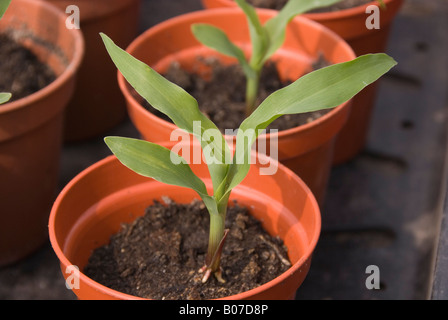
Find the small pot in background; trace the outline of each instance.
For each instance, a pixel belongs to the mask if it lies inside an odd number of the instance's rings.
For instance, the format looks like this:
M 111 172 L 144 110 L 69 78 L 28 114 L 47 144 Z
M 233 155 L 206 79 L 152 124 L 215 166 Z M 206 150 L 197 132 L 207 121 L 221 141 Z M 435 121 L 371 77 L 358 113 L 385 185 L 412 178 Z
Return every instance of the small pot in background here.
M 65 127 L 65 141 L 74 142 L 96 137 L 117 125 L 126 118 L 126 109 L 125 102 L 116 82 L 116 69 L 109 57 L 98 33 L 103 32 L 113 37 L 117 44 L 125 47 L 134 39 L 138 32 L 140 17 L 140 6 L 141 0 L 38 0 L 51 3 L 65 13 L 68 6 L 75 5 L 79 8 L 80 25 L 85 41 L 85 56 L 78 75 L 75 92 L 67 108 Z M 71 13 L 67 13 L 65 17 L 69 17 Z
M 80 30 L 67 30 L 65 23 L 66 16 L 54 7 L 44 2 L 28 0 L 13 0 L 0 22 L 0 32 L 10 32 L 24 46 L 31 50 L 38 58 L 52 69 L 57 77 L 53 82 L 44 88 L 26 97 L 0 106 L 0 266 L 15 262 L 31 253 L 48 240 L 48 218 L 52 204 L 56 196 L 59 174 L 59 164 L 63 133 L 64 111 L 73 93 L 76 73 L 81 63 L 84 51 L 84 43 Z

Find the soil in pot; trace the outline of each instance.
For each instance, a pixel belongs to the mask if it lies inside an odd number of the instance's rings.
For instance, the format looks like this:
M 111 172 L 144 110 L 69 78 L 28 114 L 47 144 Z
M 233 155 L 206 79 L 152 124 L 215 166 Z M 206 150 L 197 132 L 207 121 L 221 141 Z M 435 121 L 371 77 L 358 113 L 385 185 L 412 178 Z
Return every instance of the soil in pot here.
M 0 58 L 2 62 L 0 65 L 0 92 L 11 92 L 12 96 L 11 101 L 20 99 L 40 90 L 48 85 L 56 79 L 54 72 L 45 64 L 40 61 L 31 51 L 20 44 L 7 34 L 0 34 Z
M 183 88 L 197 100 L 200 108 L 216 125 L 224 134 L 226 129 L 237 129 L 246 118 L 245 109 L 245 95 L 246 79 L 241 67 L 237 64 L 226 65 L 221 63 L 214 57 L 198 58 L 197 69 L 209 70 L 206 74 L 199 72 L 190 72 L 184 69 L 177 63 L 172 63 L 164 75 L 167 79 Z M 259 94 L 257 104 L 261 103 L 265 99 L 272 93 L 288 85 L 291 81 L 283 81 L 278 73 L 275 63 L 268 63 L 263 69 L 260 82 Z M 285 130 L 293 128 L 313 121 L 330 111 L 328 109 L 314 112 L 292 115 L 285 115 L 274 121 L 267 129 Z M 167 121 L 171 121 L 168 117 L 153 108 L 148 103 L 140 102 L 150 111 L 159 117 Z M 316 60 L 312 68 L 317 69 L 330 64 L 322 57 Z M 203 63 L 208 68 L 200 68 Z
M 280 275 L 290 267 L 286 248 L 278 237 L 272 237 L 263 229 L 259 221 L 252 217 L 247 209 L 235 203 L 229 207 L 226 220 L 226 226 L 230 230 L 225 242 L 221 262 L 225 283 L 221 284 L 212 276 L 206 284 L 201 283 L 201 275 L 198 271 L 204 263 L 208 240 L 209 215 L 202 202 L 196 200 L 188 204 L 178 204 L 165 197 L 164 203 L 156 202 L 147 208 L 147 213 L 130 224 L 123 225 L 121 231 L 111 236 L 109 244 L 94 250 L 84 271 L 87 276 L 108 287 L 121 292 L 144 298 L 173 300 L 178 299 L 215 299 L 240 293 L 262 285 Z
M 374 0 L 344 0 L 340 2 L 330 6 L 312 11 L 313 13 L 320 12 L 326 12 L 342 10 L 359 6 L 372 2 Z M 246 0 L 255 7 L 272 9 L 278 10 L 282 9 L 289 0 Z

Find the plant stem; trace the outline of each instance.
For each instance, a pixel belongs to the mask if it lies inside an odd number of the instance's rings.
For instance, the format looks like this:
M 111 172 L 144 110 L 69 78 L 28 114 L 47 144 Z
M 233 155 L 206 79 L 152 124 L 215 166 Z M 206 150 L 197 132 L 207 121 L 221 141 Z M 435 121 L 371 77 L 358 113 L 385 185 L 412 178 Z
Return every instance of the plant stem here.
M 261 70 L 254 70 L 255 75 L 253 76 L 249 76 L 247 77 L 246 86 L 246 116 L 250 116 L 252 113 L 256 108 L 256 101 L 258 94 L 260 78 Z
M 207 281 L 211 273 L 215 274 L 215 275 L 219 282 L 224 282 L 221 276 L 220 260 L 224 243 L 228 232 L 225 228 L 225 224 L 227 209 L 228 201 L 230 194 L 222 198 L 217 205 L 217 211 L 209 211 L 210 215 L 210 220 L 209 241 L 207 254 L 205 264 L 203 268 L 201 268 L 200 272 L 206 272 L 202 280 L 203 282 Z
M 220 267 L 220 262 L 221 252 L 219 252 L 220 245 L 225 233 L 225 215 L 219 214 L 210 214 L 210 228 L 208 250 L 206 259 L 206 263 L 209 269 L 213 272 L 217 272 Z

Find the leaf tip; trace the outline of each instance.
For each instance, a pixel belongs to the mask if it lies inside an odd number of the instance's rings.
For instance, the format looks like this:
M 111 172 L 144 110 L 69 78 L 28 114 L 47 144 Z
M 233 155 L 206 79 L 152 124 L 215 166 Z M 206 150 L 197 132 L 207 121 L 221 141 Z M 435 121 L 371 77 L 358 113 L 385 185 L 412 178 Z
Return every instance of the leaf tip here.
M 104 33 L 103 32 L 99 32 L 99 34 L 103 41 L 105 41 L 110 38 Z
M 200 23 L 193 23 L 190 27 L 193 32 L 199 28 L 200 28 Z
M 107 146 L 111 149 L 114 147 L 115 143 L 119 138 L 119 137 L 108 136 L 104 138 L 104 141 Z
M 113 44 L 114 44 L 114 43 L 111 38 L 104 33 L 102 32 L 100 32 L 99 35 L 100 35 L 103 42 L 107 50 L 109 51 L 109 46 Z

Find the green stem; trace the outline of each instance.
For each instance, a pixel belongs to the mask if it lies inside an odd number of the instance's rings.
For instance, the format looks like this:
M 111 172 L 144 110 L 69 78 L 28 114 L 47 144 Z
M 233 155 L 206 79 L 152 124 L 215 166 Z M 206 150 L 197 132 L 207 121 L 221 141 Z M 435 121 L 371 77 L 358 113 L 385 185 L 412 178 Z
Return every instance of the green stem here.
M 220 271 L 220 262 L 222 250 L 222 242 L 225 235 L 225 224 L 227 209 L 229 195 L 228 195 L 218 203 L 218 212 L 210 213 L 210 224 L 209 239 L 208 250 L 206 258 L 206 265 L 209 270 L 214 273 Z
M 250 116 L 255 109 L 256 107 L 256 101 L 258 94 L 260 78 L 260 74 L 261 74 L 260 70 L 254 70 L 255 76 L 247 77 L 246 86 L 246 116 Z
M 219 271 L 220 261 L 220 253 L 217 251 L 221 242 L 222 238 L 224 237 L 225 225 L 225 218 L 220 214 L 210 214 L 210 228 L 208 250 L 206 259 L 206 263 L 209 269 L 213 272 Z M 211 260 L 215 257 L 214 261 Z

